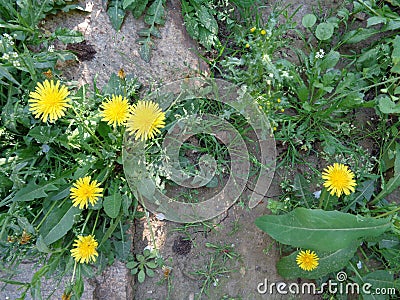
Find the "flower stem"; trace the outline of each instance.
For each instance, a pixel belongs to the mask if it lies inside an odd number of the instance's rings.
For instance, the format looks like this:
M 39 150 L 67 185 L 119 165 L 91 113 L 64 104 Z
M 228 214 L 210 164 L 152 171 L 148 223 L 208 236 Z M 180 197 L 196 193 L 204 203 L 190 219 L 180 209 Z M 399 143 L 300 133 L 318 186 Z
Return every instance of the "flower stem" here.
M 77 262 L 75 259 L 74 267 L 71 279 L 71 284 L 73 284 L 75 276 L 77 264 Z

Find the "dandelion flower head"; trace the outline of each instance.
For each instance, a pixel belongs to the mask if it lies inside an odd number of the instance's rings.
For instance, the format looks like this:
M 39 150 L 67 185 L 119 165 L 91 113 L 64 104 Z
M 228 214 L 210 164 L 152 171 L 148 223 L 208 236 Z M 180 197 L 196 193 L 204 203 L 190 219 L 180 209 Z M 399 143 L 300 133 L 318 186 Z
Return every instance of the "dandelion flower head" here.
M 95 205 L 99 197 L 102 197 L 102 193 L 103 189 L 98 186 L 101 184 L 94 180 L 91 182 L 91 176 L 85 176 L 87 177 L 80 178 L 75 182 L 70 190 L 70 196 L 72 200 L 73 206 L 77 207 L 78 205 L 80 209 L 87 208 L 89 201 L 93 205 Z
M 343 192 L 347 196 L 348 195 L 355 190 L 356 183 L 354 179 L 354 173 L 345 165 L 339 163 L 335 163 L 332 165 L 327 167 L 322 173 L 322 177 L 325 181 L 323 185 L 327 188 L 331 195 L 336 194 L 339 198 Z
M 69 92 L 65 85 L 60 85 L 60 82 L 58 80 L 55 84 L 53 80 L 46 80 L 42 83 L 38 82 L 34 92 L 30 92 L 30 98 L 28 101 L 30 106 L 30 110 L 34 114 L 35 118 L 40 118 L 44 122 L 48 121 L 53 122 L 65 115 L 66 110 L 70 105 L 67 103 L 71 100 L 68 98 Z
M 300 268 L 306 271 L 311 271 L 317 268 L 319 259 L 316 253 L 313 251 L 308 250 L 304 251 L 302 251 L 304 250 L 300 251 L 296 258 L 296 262 Z
M 71 255 L 75 260 L 76 262 L 83 263 L 88 263 L 91 261 L 95 262 L 98 255 L 98 253 L 96 249 L 98 245 L 98 243 L 92 235 L 87 235 L 89 236 L 78 236 L 77 240 L 76 238 L 73 245 L 75 248 L 71 250 L 70 249 Z
M 103 118 L 102 117 L 102 121 L 106 121 L 108 125 L 112 125 L 114 128 L 118 125 L 125 123 L 129 116 L 129 110 L 130 106 L 127 99 L 122 97 L 121 95 L 118 96 L 112 95 L 111 101 L 109 98 L 99 106 L 102 110 L 100 114 Z
M 128 131 L 135 134 L 135 138 L 136 140 L 140 138 L 143 141 L 154 138 L 160 131 L 165 125 L 165 113 L 160 109 L 158 104 L 151 101 L 137 101 L 139 102 L 132 107 L 131 114 L 126 125 Z

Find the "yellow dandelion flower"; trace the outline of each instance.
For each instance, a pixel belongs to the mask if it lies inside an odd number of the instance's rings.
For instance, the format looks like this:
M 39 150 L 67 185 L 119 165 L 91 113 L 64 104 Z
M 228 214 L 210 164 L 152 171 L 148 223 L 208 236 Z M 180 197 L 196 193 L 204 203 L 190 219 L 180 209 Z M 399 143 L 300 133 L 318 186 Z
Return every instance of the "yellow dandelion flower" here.
M 143 141 L 153 138 L 165 125 L 165 113 L 160 109 L 158 104 L 151 101 L 138 101 L 138 104 L 133 105 L 130 116 L 126 124 L 127 128 L 132 134 L 135 133 L 135 138 L 136 140 L 140 138 Z
M 300 268 L 306 271 L 311 271 L 317 268 L 319 259 L 316 253 L 313 251 L 308 250 L 304 251 L 302 251 L 304 250 L 300 251 L 296 258 L 296 262 Z
M 250 30 L 251 33 L 255 32 L 256 28 L 257 27 L 252 27 Z
M 324 185 L 330 193 L 332 195 L 336 194 L 338 198 L 343 193 L 348 195 L 355 190 L 356 183 L 354 179 L 354 174 L 347 166 L 338 163 L 334 163 L 333 165 L 329 166 L 324 170 L 322 174 L 322 178 L 325 179 Z
M 98 243 L 95 239 L 93 235 L 90 235 L 86 236 L 78 236 L 78 238 L 74 240 L 74 244 L 73 245 L 75 248 L 71 250 L 70 249 L 71 255 L 75 260 L 76 262 L 83 263 L 87 263 L 91 261 L 95 262 L 96 260 L 96 256 L 98 256 L 96 249 L 98 245 Z
M 73 206 L 77 207 L 78 205 L 80 209 L 87 208 L 89 201 L 93 205 L 95 205 L 99 197 L 102 197 L 102 193 L 103 189 L 98 186 L 101 184 L 94 180 L 90 183 L 91 177 L 87 176 L 83 178 L 80 178 L 75 182 L 70 190 L 71 197 Z
M 245 46 L 245 48 L 250 48 L 250 44 L 248 43 L 246 43 Z
M 101 121 L 106 121 L 108 125 L 112 125 L 114 128 L 118 125 L 125 123 L 129 116 L 129 110 L 130 106 L 127 99 L 125 97 L 112 95 L 111 100 L 107 99 L 107 101 L 102 103 L 100 107 L 104 110 L 99 114 L 103 117 Z
M 66 86 L 62 85 L 60 87 L 60 83 L 58 80 L 55 85 L 53 81 L 46 80 L 42 83 L 38 82 L 34 92 L 30 92 L 30 98 L 28 102 L 30 103 L 30 110 L 35 116 L 35 118 L 41 118 L 43 122 L 49 121 L 52 122 L 65 115 L 65 111 L 70 105 L 67 103 L 71 100 L 68 98 L 69 92 Z
M 266 33 L 266 32 L 263 28 L 260 33 L 262 34 L 260 35 L 265 35 Z
M 126 76 L 124 69 L 123 71 L 123 68 L 120 68 L 118 72 L 118 77 L 123 80 L 124 78 L 125 80 Z

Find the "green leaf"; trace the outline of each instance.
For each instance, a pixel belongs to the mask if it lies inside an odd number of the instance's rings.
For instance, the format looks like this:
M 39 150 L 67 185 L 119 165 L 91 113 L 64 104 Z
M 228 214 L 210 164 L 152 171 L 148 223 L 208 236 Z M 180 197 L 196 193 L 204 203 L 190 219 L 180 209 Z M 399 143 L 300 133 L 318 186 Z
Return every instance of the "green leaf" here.
M 399 66 L 398 66 L 400 62 L 400 36 L 397 35 L 392 41 L 393 45 L 393 49 L 391 57 L 392 59 L 393 66 L 392 70 L 396 65 L 397 69 Z M 400 72 L 395 72 L 398 73 Z M 396 68 L 395 69 L 396 71 Z
M 42 226 L 38 232 L 43 236 L 43 240 L 46 245 L 50 245 L 64 236 L 73 227 L 75 215 L 80 214 L 81 210 L 79 208 L 72 206 L 72 202 L 66 201 L 63 206 L 59 208 L 55 208 L 46 219 L 45 223 Z
M 218 24 L 215 19 L 213 15 L 212 15 L 207 7 L 202 5 L 199 11 L 197 12 L 200 23 L 212 34 L 218 34 Z
M 153 270 L 148 268 L 146 268 L 146 272 L 147 276 L 152 277 L 154 277 L 155 274 Z
M 75 43 L 79 43 L 85 40 L 81 32 L 73 30 L 66 28 L 57 28 L 54 33 L 53 35 L 64 44 Z
M 320 40 L 327 40 L 331 38 L 333 34 L 334 30 L 334 28 L 333 24 L 324 22 L 325 23 L 322 23 L 318 24 L 315 32 L 316 37 Z
M 298 208 L 284 215 L 267 215 L 257 218 L 254 224 L 267 233 L 278 242 L 296 247 L 299 247 L 321 251 L 332 251 L 348 247 L 354 241 L 362 238 L 378 236 L 390 228 L 391 223 L 389 219 L 376 219 L 369 217 L 357 216 L 336 211 L 326 211 L 319 209 L 312 209 Z
M 340 57 L 340 53 L 336 51 L 332 50 L 330 52 L 326 54 L 320 64 L 320 66 L 321 70 L 325 71 L 336 66 L 339 61 Z
M 353 257 L 358 247 L 358 243 L 355 243 L 349 247 L 343 249 L 339 249 L 331 252 L 315 252 L 319 258 L 319 264 L 317 268 L 311 271 L 307 271 L 303 270 L 298 266 L 296 262 L 296 258 L 299 252 L 297 251 L 288 256 L 281 259 L 277 262 L 277 269 L 279 274 L 283 277 L 289 279 L 301 278 L 312 279 L 316 279 L 328 274 L 332 272 L 335 272 L 341 269 L 348 264 L 349 260 Z
M 40 234 L 36 241 L 36 246 L 39 251 L 45 253 L 51 253 L 51 251 L 48 247 L 44 241 L 42 236 Z
M 155 0 L 148 8 L 144 19 L 145 23 L 151 26 L 155 25 L 153 24 L 164 25 L 165 23 L 165 10 L 163 4 L 164 4 L 164 0 Z
M 394 174 L 394 178 L 393 176 L 385 185 L 383 189 L 375 198 L 372 202 L 375 203 L 377 202 L 384 197 L 390 194 L 396 189 L 399 187 L 400 187 L 400 173 L 396 174 Z
M 139 271 L 138 276 L 138 281 L 139 283 L 143 283 L 145 279 L 145 273 L 143 269 Z
M 400 104 L 397 104 L 390 99 L 387 95 L 381 95 L 377 97 L 379 110 L 383 113 L 388 114 L 400 113 Z
M 382 17 L 378 16 L 375 16 L 368 18 L 367 23 L 367 27 L 373 26 L 375 25 L 384 23 L 384 25 L 387 21 L 387 18 Z
M 123 0 L 122 5 L 122 7 L 124 10 L 128 8 L 129 6 L 132 9 L 134 9 L 138 3 L 138 0 Z
M 41 185 L 39 185 L 34 182 L 29 182 L 28 185 L 23 188 L 16 193 L 13 198 L 12 201 L 31 201 L 38 198 L 43 198 L 48 196 L 47 192 L 49 191 L 53 191 L 58 189 L 54 184 L 50 183 L 44 183 Z
M 317 19 L 315 15 L 313 14 L 306 14 L 302 19 L 302 25 L 307 28 L 310 28 L 315 25 Z
M 122 200 L 122 196 L 121 195 L 118 191 L 114 191 L 113 195 L 105 197 L 103 202 L 103 206 L 104 210 L 109 217 L 111 218 L 115 218 L 119 215 Z
M 388 293 L 388 289 L 395 289 L 394 275 L 390 273 L 386 270 L 379 270 L 366 274 L 361 280 L 358 278 L 354 279 L 355 282 L 359 282 L 361 286 L 362 285 L 367 283 L 371 287 L 367 291 L 370 293 L 366 293 L 362 288 L 361 291 L 364 300 L 376 300 L 381 299 L 383 300 L 388 299 L 387 295 L 382 294 L 378 293 L 377 289 L 383 290 L 384 288 Z
M 361 41 L 365 40 L 376 34 L 381 31 L 371 28 L 361 28 L 354 30 L 350 31 L 343 36 L 342 40 L 346 43 L 348 44 L 357 43 Z
M 144 12 L 149 1 L 147 0 L 142 0 L 138 1 L 137 5 L 134 10 L 133 13 L 133 14 L 135 18 L 139 18 L 143 13 Z
M 12 75 L 7 69 L 7 68 L 1 65 L 0 66 L 0 79 L 2 79 L 4 77 L 10 81 L 14 83 L 18 86 L 20 86 L 20 83 L 17 81 L 15 79 Z
M 122 8 L 122 2 L 119 0 L 115 0 L 110 2 L 107 12 L 113 27 L 115 30 L 119 30 L 121 27 L 125 17 L 125 12 Z

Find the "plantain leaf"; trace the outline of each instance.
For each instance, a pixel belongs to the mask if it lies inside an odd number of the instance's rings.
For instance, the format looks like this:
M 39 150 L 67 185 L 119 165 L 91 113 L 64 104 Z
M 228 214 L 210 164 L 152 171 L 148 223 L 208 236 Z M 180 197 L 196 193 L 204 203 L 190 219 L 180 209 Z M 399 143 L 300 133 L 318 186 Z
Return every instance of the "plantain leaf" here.
M 328 252 L 315 252 L 319 258 L 319 264 L 317 268 L 311 271 L 307 271 L 303 270 L 298 266 L 296 262 L 296 258 L 299 252 L 297 251 L 288 256 L 284 257 L 278 261 L 277 266 L 278 273 L 283 277 L 288 279 L 301 278 L 312 279 L 316 279 L 321 277 L 332 272 L 335 272 L 343 268 L 349 261 L 353 257 L 356 250 L 359 244 L 354 242 L 352 245 L 346 248 L 340 249 L 334 251 Z
M 278 242 L 298 247 L 320 251 L 332 251 L 349 247 L 353 242 L 362 238 L 378 236 L 390 228 L 391 223 L 388 218 L 382 219 L 376 219 L 369 217 L 357 216 L 336 211 L 326 211 L 319 209 L 312 209 L 298 208 L 284 215 L 267 215 L 257 218 L 254 224 L 267 233 Z

